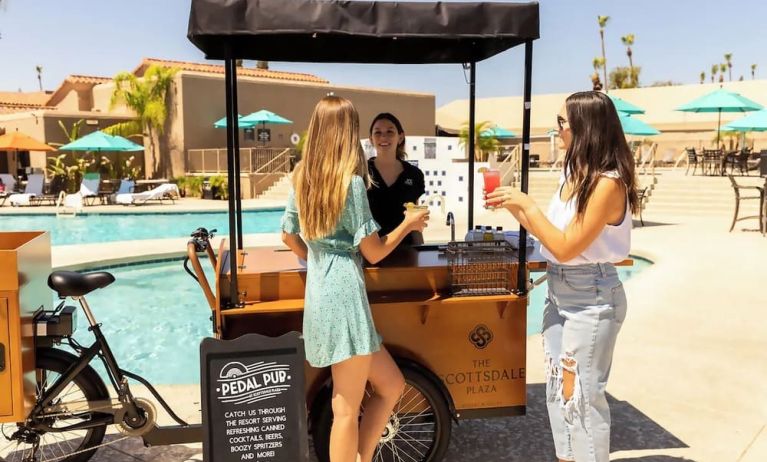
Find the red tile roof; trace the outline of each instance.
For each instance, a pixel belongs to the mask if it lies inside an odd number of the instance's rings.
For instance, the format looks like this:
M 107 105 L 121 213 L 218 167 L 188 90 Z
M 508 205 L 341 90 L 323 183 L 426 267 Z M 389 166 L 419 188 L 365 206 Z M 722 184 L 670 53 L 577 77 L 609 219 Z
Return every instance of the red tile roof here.
M 108 77 L 93 76 L 79 75 L 70 75 L 64 80 L 73 83 L 98 84 L 110 82 L 114 79 Z
M 76 75 L 68 75 L 56 90 L 49 97 L 44 104 L 53 105 L 57 105 L 71 90 L 73 85 L 90 85 L 92 87 L 98 84 L 111 82 L 113 78 L 96 76 Z
M 45 105 L 53 92 L 0 92 L 0 104 L 10 104 L 33 105 Z
M 147 67 L 152 64 L 157 64 L 162 66 L 179 68 L 185 71 L 218 74 L 224 74 L 224 66 L 222 65 L 189 62 L 157 59 L 153 58 L 145 58 L 139 66 L 134 71 L 135 75 L 140 76 L 144 73 Z M 325 79 L 309 74 L 260 69 L 249 67 L 238 67 L 237 72 L 238 76 L 242 76 L 292 81 L 319 83 L 325 84 L 330 82 Z
M 58 108 L 43 105 L 31 104 L 16 103 L 0 102 L 0 114 L 1 114 L 30 111 L 35 110 L 55 110 Z

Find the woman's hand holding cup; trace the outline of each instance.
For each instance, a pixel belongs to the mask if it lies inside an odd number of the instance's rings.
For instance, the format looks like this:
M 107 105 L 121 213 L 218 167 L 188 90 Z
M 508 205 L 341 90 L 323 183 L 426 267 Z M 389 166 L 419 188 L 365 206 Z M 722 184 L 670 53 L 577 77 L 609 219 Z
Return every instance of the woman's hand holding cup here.
M 428 226 L 429 214 L 429 210 L 427 206 L 419 206 L 412 203 L 404 203 L 405 210 L 404 214 L 405 216 L 404 221 L 409 230 L 421 232 Z

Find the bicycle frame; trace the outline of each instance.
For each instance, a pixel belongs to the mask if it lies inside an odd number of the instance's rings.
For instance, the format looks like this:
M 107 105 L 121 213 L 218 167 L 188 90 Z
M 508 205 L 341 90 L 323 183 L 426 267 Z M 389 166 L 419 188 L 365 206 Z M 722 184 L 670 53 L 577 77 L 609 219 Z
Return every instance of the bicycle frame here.
M 67 370 L 43 395 L 30 413 L 29 418 L 32 423 L 28 428 L 50 432 L 61 432 L 84 429 L 127 422 L 140 425 L 144 423 L 126 378 L 130 378 L 137 381 L 146 387 L 158 401 L 163 408 L 179 425 L 159 427 L 155 425 L 142 435 L 145 445 L 150 446 L 202 442 L 202 430 L 200 425 L 190 425 L 178 417 L 156 390 L 147 380 L 131 372 L 120 369 L 108 343 L 87 302 L 84 297 L 76 297 L 87 318 L 95 339 L 92 345 L 86 348 L 73 347 L 78 353 L 78 359 Z M 109 377 L 117 396 L 116 400 L 88 403 L 88 408 L 78 412 L 96 412 L 104 415 L 84 422 L 64 427 L 53 428 L 37 420 L 36 417 L 57 411 L 57 405 L 51 403 L 90 363 L 97 355 L 104 363 Z
M 50 388 L 46 389 L 31 412 L 30 417 L 34 422 L 35 417 L 57 408 L 52 402 L 90 363 L 97 355 L 101 357 L 118 398 L 119 403 L 117 407 L 110 401 L 108 406 L 104 403 L 99 403 L 98 409 L 106 408 L 101 413 L 109 414 L 97 419 L 63 428 L 52 428 L 40 423 L 34 424 L 33 428 L 49 431 L 68 431 L 95 427 L 106 424 L 112 424 L 122 421 L 126 415 L 131 423 L 140 422 L 142 418 L 136 406 L 125 375 L 118 365 L 109 345 L 93 315 L 85 297 L 74 297 L 80 304 L 90 324 L 89 330 L 93 332 L 96 340 L 92 345 L 79 352 L 78 360 L 70 366 L 66 372 L 56 380 Z

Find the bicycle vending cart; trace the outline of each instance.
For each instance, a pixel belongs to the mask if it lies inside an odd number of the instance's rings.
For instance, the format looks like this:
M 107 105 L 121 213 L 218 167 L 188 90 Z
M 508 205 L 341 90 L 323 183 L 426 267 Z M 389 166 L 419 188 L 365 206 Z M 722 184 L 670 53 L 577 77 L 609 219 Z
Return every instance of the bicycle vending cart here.
M 303 0 L 262 0 L 257 3 L 244 0 L 193 0 L 188 37 L 210 59 L 225 60 L 229 189 L 229 240 L 222 243 L 217 255 L 215 287 L 208 287 L 203 277 L 198 278 L 211 305 L 214 332 L 218 338 L 233 339 L 251 332 L 275 337 L 302 327 L 305 268 L 291 252 L 276 248 L 243 248 L 238 147 L 236 59 L 305 62 L 417 63 L 460 63 L 469 73 L 469 130 L 475 129 L 474 94 L 476 63 L 513 47 L 525 45 L 524 80 L 522 188 L 526 191 L 529 157 L 532 42 L 539 37 L 538 3 L 319 2 Z M 408 385 L 382 437 L 375 460 L 441 461 L 447 450 L 453 420 L 525 414 L 526 397 L 525 370 L 527 285 L 529 271 L 545 267 L 540 254 L 527 248 L 513 249 L 505 242 L 474 243 L 452 242 L 443 245 L 419 246 L 399 251 L 377 266 L 364 269 L 375 325 L 404 373 Z M 329 370 L 306 367 L 306 398 L 315 449 L 321 461 L 326 460 L 332 412 L 330 404 L 331 387 Z M 473 227 L 474 160 L 471 155 L 467 164 L 469 229 Z M 474 133 L 469 134 L 469 152 L 473 152 Z M 521 229 L 520 242 L 526 242 L 526 231 Z

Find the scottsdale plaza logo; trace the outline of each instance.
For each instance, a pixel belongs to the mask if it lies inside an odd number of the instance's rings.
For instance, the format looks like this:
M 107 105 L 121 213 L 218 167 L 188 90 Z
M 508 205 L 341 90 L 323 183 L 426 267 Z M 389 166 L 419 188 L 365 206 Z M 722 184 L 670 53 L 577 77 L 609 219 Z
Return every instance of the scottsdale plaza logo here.
M 218 400 L 223 403 L 242 404 L 249 404 L 269 399 L 278 396 L 290 388 L 289 365 L 272 362 L 259 362 L 248 365 L 236 361 L 227 363 L 220 371 L 215 390 Z

